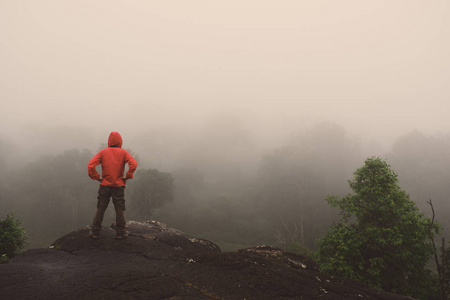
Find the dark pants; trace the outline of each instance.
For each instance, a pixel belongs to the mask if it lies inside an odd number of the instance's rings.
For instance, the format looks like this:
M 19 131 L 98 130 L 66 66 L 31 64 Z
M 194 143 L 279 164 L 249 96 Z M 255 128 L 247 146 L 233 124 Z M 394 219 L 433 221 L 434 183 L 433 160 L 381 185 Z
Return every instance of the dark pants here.
M 116 231 L 119 233 L 125 232 L 125 225 L 126 223 L 124 214 L 125 208 L 124 187 L 112 187 L 100 185 L 98 193 L 98 198 L 97 209 L 96 213 L 94 217 L 92 229 L 95 232 L 100 232 L 102 225 L 104 214 L 107 208 L 111 197 L 115 208 L 116 216 Z

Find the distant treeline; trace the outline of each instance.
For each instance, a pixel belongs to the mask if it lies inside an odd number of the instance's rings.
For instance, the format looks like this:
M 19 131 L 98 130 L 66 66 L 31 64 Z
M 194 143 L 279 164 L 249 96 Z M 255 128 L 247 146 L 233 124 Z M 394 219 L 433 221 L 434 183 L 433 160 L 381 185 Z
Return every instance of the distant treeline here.
M 316 248 L 316 242 L 338 218 L 338 212 L 324 200 L 327 195 L 344 196 L 350 192 L 347 181 L 367 157 L 361 141 L 349 135 L 341 126 L 325 123 L 299 133 L 281 145 L 259 150 L 249 135 L 237 125 L 214 131 L 213 127 L 201 137 L 188 142 L 188 138 L 166 133 L 159 135 L 154 131 L 139 136 L 140 146 L 130 150 L 138 157 L 139 166 L 135 178 L 128 183 L 126 218 L 139 220 L 157 219 L 189 234 L 212 240 L 226 250 L 260 244 L 271 244 L 287 248 L 292 247 Z M 65 233 L 91 223 L 95 208 L 98 184 L 87 176 L 87 163 L 96 151 L 75 148 L 54 154 L 43 154 L 30 162 L 22 163 L 15 144 L 1 137 L 0 162 L 5 168 L 0 177 L 0 211 L 3 216 L 13 211 L 18 219 L 22 220 L 32 246 L 46 246 Z M 436 216 L 447 234 L 450 228 L 450 221 L 446 216 L 450 214 L 449 190 L 450 166 L 450 134 L 429 135 L 416 131 L 399 138 L 388 152 L 371 154 L 383 157 L 399 175 L 400 186 L 408 193 L 423 213 L 430 216 L 431 212 L 426 202 L 431 198 L 436 209 Z M 113 220 L 114 212 L 111 208 L 105 218 L 105 224 Z M 173 139 L 179 136 L 179 144 Z

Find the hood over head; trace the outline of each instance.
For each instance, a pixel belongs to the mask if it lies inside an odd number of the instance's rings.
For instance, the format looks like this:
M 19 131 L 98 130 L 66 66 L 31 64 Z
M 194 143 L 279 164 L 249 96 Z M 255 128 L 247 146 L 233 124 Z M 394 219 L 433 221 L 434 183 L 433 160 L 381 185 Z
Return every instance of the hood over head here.
M 122 139 L 121 135 L 117 132 L 111 132 L 108 139 L 108 147 L 117 147 L 121 148 L 122 146 Z

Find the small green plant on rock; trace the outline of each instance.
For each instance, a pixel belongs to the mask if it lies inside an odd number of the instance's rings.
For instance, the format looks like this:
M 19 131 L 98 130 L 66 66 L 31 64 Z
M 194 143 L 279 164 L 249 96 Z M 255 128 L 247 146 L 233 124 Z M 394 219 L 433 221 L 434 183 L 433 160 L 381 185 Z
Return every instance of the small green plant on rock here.
M 0 220 L 0 264 L 5 262 L 19 253 L 26 245 L 26 239 L 25 232 L 24 228 L 20 225 L 20 221 L 15 218 L 13 213 L 7 215 L 5 219 Z

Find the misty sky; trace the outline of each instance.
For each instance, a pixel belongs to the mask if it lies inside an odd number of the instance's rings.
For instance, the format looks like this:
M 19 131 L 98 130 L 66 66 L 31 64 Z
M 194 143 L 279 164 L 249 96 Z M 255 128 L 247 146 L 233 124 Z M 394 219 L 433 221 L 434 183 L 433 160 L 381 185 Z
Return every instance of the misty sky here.
M 241 117 L 253 130 L 275 134 L 323 120 L 333 121 L 358 134 L 367 134 L 375 139 L 390 139 L 414 129 L 433 132 L 450 132 L 450 2 L 446 0 L 425 1 L 409 0 L 363 1 L 359 0 L 221 1 L 208 0 L 156 1 L 81 0 L 75 1 L 0 0 L 0 134 L 41 125 L 75 126 L 105 134 L 115 130 L 128 135 L 141 130 L 164 126 L 201 126 L 216 115 L 229 114 Z

